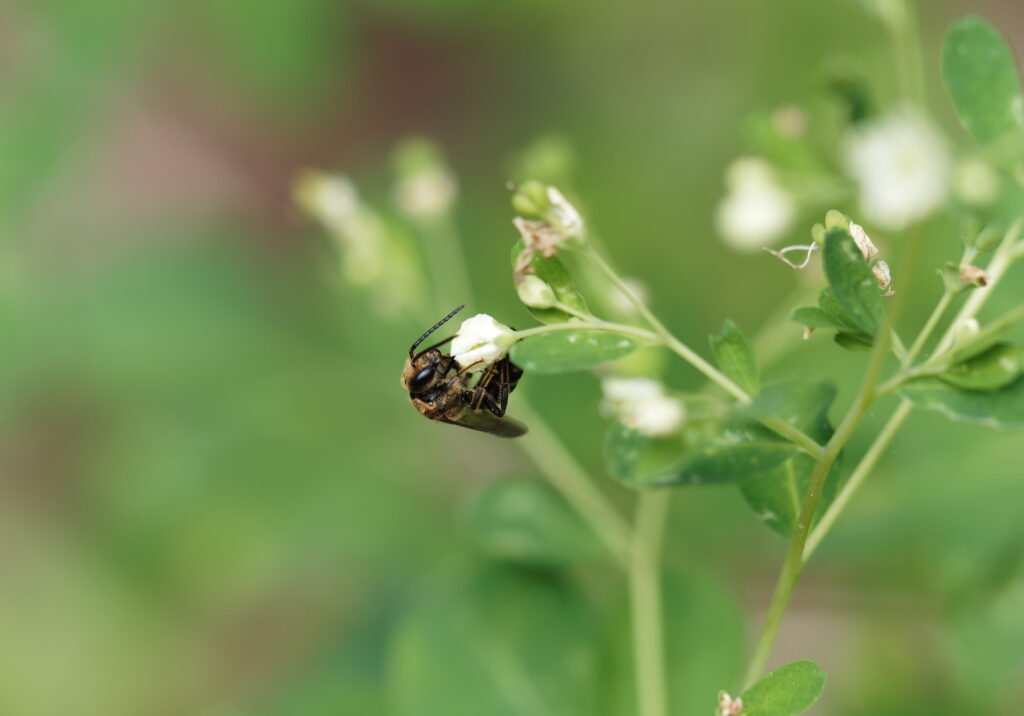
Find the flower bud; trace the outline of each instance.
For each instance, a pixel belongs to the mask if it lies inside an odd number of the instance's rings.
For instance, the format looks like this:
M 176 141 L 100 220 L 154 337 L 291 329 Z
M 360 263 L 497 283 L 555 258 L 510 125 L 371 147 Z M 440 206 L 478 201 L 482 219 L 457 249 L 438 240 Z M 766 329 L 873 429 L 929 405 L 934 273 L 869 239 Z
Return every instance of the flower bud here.
M 960 268 L 960 282 L 972 284 L 979 287 L 985 287 L 991 282 L 991 275 L 985 270 L 973 265 L 967 265 Z
M 526 275 L 519 283 L 516 288 L 519 298 L 528 307 L 542 309 L 552 307 L 556 302 L 556 296 L 551 286 L 541 279 L 533 275 Z
M 864 258 L 869 263 L 877 257 L 879 252 L 877 248 L 873 243 L 862 227 L 851 221 L 849 223 L 849 232 L 854 239 Z
M 445 165 L 440 149 L 432 142 L 422 139 L 406 139 L 396 150 L 394 161 L 398 180 L 394 188 L 394 201 L 401 211 L 414 220 L 431 221 L 443 216 L 450 210 L 457 196 L 457 185 L 453 174 Z
M 517 214 L 526 219 L 537 220 L 543 219 L 551 208 L 551 204 L 546 187 L 538 181 L 528 181 L 518 187 L 512 198 L 512 205 Z
M 893 295 L 891 273 L 886 261 L 879 261 L 871 266 L 871 271 L 879 287 L 883 290 L 886 297 Z
M 451 354 L 455 359 L 459 366 L 472 372 L 479 372 L 506 355 L 508 349 L 515 341 L 515 331 L 497 321 L 489 314 L 478 314 L 463 321 L 451 344 Z

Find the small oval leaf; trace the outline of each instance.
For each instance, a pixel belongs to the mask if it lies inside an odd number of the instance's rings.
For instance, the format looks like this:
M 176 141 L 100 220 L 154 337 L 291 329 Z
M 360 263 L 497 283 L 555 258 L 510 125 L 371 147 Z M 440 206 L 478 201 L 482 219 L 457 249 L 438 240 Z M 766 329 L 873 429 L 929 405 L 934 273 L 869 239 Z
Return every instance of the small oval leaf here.
M 824 261 L 825 271 L 836 300 L 859 330 L 870 336 L 875 335 L 884 318 L 884 312 L 881 291 L 856 243 L 847 230 L 836 227 L 828 230 L 825 238 Z
M 638 344 L 630 338 L 616 333 L 588 330 L 565 330 L 541 334 L 523 339 L 511 347 L 510 354 L 513 361 L 526 371 L 541 373 L 559 373 L 585 369 L 624 356 L 636 349 Z
M 706 425 L 689 429 L 682 439 L 653 439 L 615 422 L 606 436 L 605 453 L 609 473 L 620 482 L 635 488 L 734 483 L 750 479 L 773 469 L 795 454 L 795 446 L 754 425 L 733 425 L 724 430 L 720 427 L 709 432 Z
M 749 394 L 754 395 L 760 390 L 760 376 L 753 349 L 748 339 L 735 323 L 730 320 L 726 320 L 721 331 L 710 336 L 710 341 L 715 357 L 716 363 L 723 373 Z
M 984 144 L 1009 134 L 1021 132 L 1024 127 L 1024 98 L 1014 57 L 1003 36 L 991 25 L 982 18 L 970 17 L 954 25 L 947 34 L 942 53 L 942 73 L 945 86 L 960 119 L 967 131 L 980 143 Z
M 955 365 L 938 376 L 943 381 L 958 388 L 969 390 L 991 391 L 1000 389 L 1017 380 L 1024 371 L 1024 351 L 1021 347 L 1005 343 L 998 343 L 979 355 Z
M 827 675 L 811 660 L 798 660 L 784 665 L 756 682 L 742 693 L 743 708 L 742 712 L 743 716 L 793 716 L 806 710 L 815 703 L 823 691 Z
M 1024 377 L 1020 377 L 1016 381 L 997 390 L 989 391 L 965 390 L 954 387 L 937 378 L 922 378 L 908 382 L 898 390 L 899 394 L 917 407 L 937 411 L 956 421 L 978 424 L 998 429 L 1024 428 Z

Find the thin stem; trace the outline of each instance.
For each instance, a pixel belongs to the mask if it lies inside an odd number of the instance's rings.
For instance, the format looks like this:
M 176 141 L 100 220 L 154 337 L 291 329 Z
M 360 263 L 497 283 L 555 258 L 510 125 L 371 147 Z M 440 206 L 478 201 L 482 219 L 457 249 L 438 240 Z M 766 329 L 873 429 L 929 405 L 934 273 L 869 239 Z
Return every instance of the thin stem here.
M 742 404 L 749 404 L 752 399 L 750 395 L 671 333 L 654 315 L 596 250 L 588 245 L 585 250 L 586 254 L 627 298 L 660 337 L 663 344 L 686 361 Z M 819 456 L 823 449 L 821 445 L 798 429 L 781 420 L 770 418 L 758 418 L 764 425 L 790 440 L 807 453 L 815 457 Z
M 547 324 L 524 330 L 516 331 L 514 335 L 516 341 L 534 336 L 552 332 L 581 330 L 611 332 L 635 337 L 657 343 L 661 342 L 659 336 L 647 330 L 624 324 L 611 323 L 591 318 L 590 320 L 582 320 L 551 324 Z
M 853 403 L 815 464 L 810 477 L 808 490 L 766 615 L 763 627 L 746 674 L 745 688 L 751 685 L 763 673 L 794 589 L 804 567 L 803 554 L 812 521 L 817 509 L 829 471 L 838 455 L 850 438 L 875 398 L 875 387 L 887 353 L 890 333 L 887 326 L 882 326 L 872 350 L 862 383 Z
M 824 513 L 810 534 L 804 548 L 802 560 L 805 565 L 866 478 L 870 473 L 914 407 L 909 401 L 902 401 L 863 457 L 846 483 Z
M 940 354 L 951 346 L 958 330 L 965 322 L 975 317 L 988 299 L 997 284 L 1011 264 L 1019 257 L 1015 244 L 1020 233 L 1024 220 L 1018 219 L 1011 226 L 986 269 L 990 276 L 989 285 L 983 289 L 975 289 L 956 316 L 938 343 L 935 353 Z
M 632 530 L 610 501 L 594 484 L 585 471 L 557 438 L 538 413 L 534 411 L 525 400 L 520 399 L 516 407 L 516 413 L 530 425 L 530 431 L 517 442 L 544 473 L 552 484 L 575 510 L 591 527 L 619 564 L 625 569 L 630 567 L 631 544 L 633 540 Z
M 629 575 L 633 632 L 635 675 L 637 686 L 638 716 L 667 716 L 661 596 L 660 556 L 671 491 L 666 490 L 650 490 L 639 493 Z
M 728 393 L 742 403 L 750 403 L 750 396 L 730 379 L 715 368 L 695 352 L 670 333 L 664 325 L 636 295 L 599 253 L 588 245 L 583 253 L 596 264 L 609 279 L 637 309 L 640 314 L 661 338 L 667 347 L 685 360 Z
M 902 362 L 904 368 L 908 368 L 924 346 L 947 309 L 952 302 L 954 295 L 948 288 L 944 292 L 926 322 L 922 329 L 908 351 Z
M 591 314 L 578 310 L 561 302 L 556 300 L 551 307 L 562 311 L 581 320 L 588 321 L 592 321 L 596 318 Z

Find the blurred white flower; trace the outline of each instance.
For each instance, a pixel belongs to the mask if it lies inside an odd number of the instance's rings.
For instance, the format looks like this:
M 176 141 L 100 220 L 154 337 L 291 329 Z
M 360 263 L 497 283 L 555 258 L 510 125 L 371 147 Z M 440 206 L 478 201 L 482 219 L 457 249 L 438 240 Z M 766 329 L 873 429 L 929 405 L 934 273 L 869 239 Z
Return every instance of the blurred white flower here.
M 378 282 L 385 270 L 387 246 L 386 230 L 379 216 L 361 202 L 354 184 L 347 176 L 316 171 L 307 171 L 300 176 L 295 189 L 296 200 L 303 209 L 323 224 L 331 236 L 340 246 L 344 259 L 344 273 L 346 280 L 356 286 L 368 286 Z
M 454 176 L 442 166 L 430 166 L 401 177 L 394 188 L 394 200 L 400 210 L 413 219 L 431 221 L 446 214 L 451 208 L 457 195 L 457 186 Z
M 613 308 L 621 315 L 627 317 L 635 316 L 639 313 L 635 304 L 626 296 L 624 292 L 615 287 L 610 287 L 608 294 L 609 300 Z M 649 303 L 649 291 L 646 284 L 642 280 L 632 277 L 623 277 L 623 282 L 629 290 L 639 301 L 645 305 Z
M 673 434 L 681 428 L 685 420 L 685 409 L 680 401 L 665 394 L 662 383 L 649 378 L 605 378 L 602 382 L 603 397 L 601 407 L 603 413 L 618 420 L 624 425 L 651 437 L 661 437 Z
M 463 321 L 451 344 L 451 354 L 462 368 L 466 368 L 471 372 L 478 372 L 505 356 L 509 347 L 514 343 L 515 331 L 497 321 L 489 314 L 478 314 Z
M 771 166 L 764 160 L 752 157 L 736 159 L 727 170 L 726 179 L 727 191 L 716 210 L 715 220 L 717 229 L 726 243 L 733 248 L 742 251 L 752 251 L 760 249 L 777 239 L 790 228 L 796 213 L 796 204 L 790 193 L 780 185 Z
M 847 131 L 841 147 L 845 169 L 858 183 L 861 209 L 870 221 L 889 229 L 899 229 L 929 214 L 943 202 L 948 192 L 950 160 L 943 137 L 925 118 L 912 114 L 893 114 Z
M 537 276 L 527 274 L 519 283 L 516 288 L 520 300 L 527 306 L 540 309 L 549 308 L 556 302 L 556 296 L 551 286 Z
M 1000 186 L 1000 178 L 994 167 L 986 161 L 976 158 L 969 158 L 960 162 L 955 169 L 953 183 L 954 193 L 959 200 L 968 205 L 979 206 L 990 204 L 998 197 Z
M 722 691 L 719 694 L 719 703 L 716 716 L 737 716 L 742 713 L 743 705 L 742 698 L 738 697 L 733 698 L 728 692 Z

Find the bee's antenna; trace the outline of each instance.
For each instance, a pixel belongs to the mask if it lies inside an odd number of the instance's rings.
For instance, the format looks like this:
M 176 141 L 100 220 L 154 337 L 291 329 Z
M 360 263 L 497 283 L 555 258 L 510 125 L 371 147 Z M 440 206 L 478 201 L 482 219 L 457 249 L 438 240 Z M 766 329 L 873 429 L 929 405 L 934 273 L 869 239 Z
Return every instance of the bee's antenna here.
M 416 342 L 409 348 L 409 356 L 412 357 L 417 346 L 424 341 L 427 337 L 444 324 L 465 307 L 464 305 L 460 305 L 452 311 L 418 338 Z

